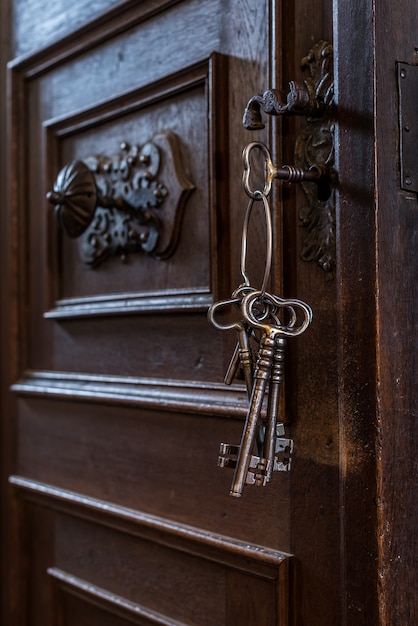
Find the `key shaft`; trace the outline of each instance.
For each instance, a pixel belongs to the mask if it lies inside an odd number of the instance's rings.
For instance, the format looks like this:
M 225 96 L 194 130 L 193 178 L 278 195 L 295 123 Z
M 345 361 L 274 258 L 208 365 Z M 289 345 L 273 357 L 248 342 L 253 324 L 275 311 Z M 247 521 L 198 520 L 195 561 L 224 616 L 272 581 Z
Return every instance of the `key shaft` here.
M 236 323 L 235 326 L 237 331 L 238 339 L 229 365 L 224 380 L 225 384 L 229 385 L 237 378 L 243 379 L 246 385 L 248 396 L 250 396 L 253 384 L 253 359 L 249 341 L 251 330 L 245 323 Z M 240 372 L 242 373 L 242 378 L 238 377 Z
M 272 473 L 274 468 L 274 462 L 276 449 L 277 427 L 277 420 L 279 408 L 280 391 L 283 380 L 284 366 L 284 354 L 286 343 L 286 338 L 276 334 L 275 341 L 272 368 L 269 388 L 269 392 L 267 410 L 267 421 L 264 440 L 264 457 L 269 460 L 267 472 L 267 483 L 271 480 Z
M 266 335 L 261 338 L 254 378 L 254 385 L 251 395 L 249 409 L 247 414 L 239 451 L 237 459 L 237 463 L 230 492 L 231 496 L 241 497 L 246 480 L 251 457 L 256 435 L 257 429 L 261 414 L 265 392 L 270 379 L 274 352 L 275 338 Z M 265 459 L 260 459 L 262 473 L 265 469 Z

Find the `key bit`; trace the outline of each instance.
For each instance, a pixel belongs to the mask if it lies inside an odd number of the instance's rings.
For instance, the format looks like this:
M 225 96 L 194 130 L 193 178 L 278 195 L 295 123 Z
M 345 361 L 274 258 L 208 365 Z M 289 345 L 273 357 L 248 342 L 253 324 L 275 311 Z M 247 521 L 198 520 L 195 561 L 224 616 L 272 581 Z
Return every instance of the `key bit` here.
M 277 437 L 275 444 L 275 450 L 273 466 L 273 471 L 290 471 L 291 467 L 291 455 L 293 451 L 294 444 L 292 439 Z
M 247 473 L 244 483 L 259 486 L 265 486 L 270 466 L 270 460 L 254 455 L 250 455 Z M 237 460 L 241 446 L 221 443 L 218 458 L 218 467 L 225 468 L 235 469 L 237 464 Z M 241 496 L 241 492 L 234 492 L 232 487 L 230 494 L 239 497 Z
M 268 473 L 270 465 L 270 461 L 267 459 L 252 455 L 250 458 L 245 484 L 254 484 L 257 486 L 265 486 L 267 482 Z M 231 488 L 231 495 L 237 496 L 241 496 L 241 493 L 235 493 Z
M 277 437 L 280 437 L 284 435 L 285 433 L 285 427 L 283 423 L 281 422 L 277 422 L 276 425 L 276 433 Z
M 230 468 L 234 469 L 236 466 L 236 461 L 239 450 L 239 446 L 223 443 L 221 443 L 220 446 L 218 460 L 218 467 L 225 468 Z

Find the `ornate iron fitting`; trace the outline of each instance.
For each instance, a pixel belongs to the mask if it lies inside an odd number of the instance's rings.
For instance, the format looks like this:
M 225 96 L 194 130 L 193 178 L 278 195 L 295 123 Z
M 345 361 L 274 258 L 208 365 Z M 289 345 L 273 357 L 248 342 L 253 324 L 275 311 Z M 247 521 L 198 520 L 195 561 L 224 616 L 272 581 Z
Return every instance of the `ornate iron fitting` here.
M 187 176 L 181 162 L 177 136 L 172 133 L 159 134 L 150 142 L 141 147 L 135 145 L 131 147 L 125 141 L 121 145 L 119 154 L 112 157 L 101 155 L 88 157 L 82 161 L 76 161 L 64 167 L 59 173 L 52 191 L 46 195 L 53 207 L 62 230 L 71 238 L 82 237 L 80 251 L 81 258 L 90 267 L 98 267 L 109 255 L 119 255 L 124 262 L 127 254 L 143 251 L 157 258 L 167 258 L 173 253 L 178 240 L 182 211 L 188 196 L 194 187 Z M 163 154 L 164 168 L 160 167 Z
M 333 49 L 331 44 L 325 41 L 319 41 L 302 60 L 301 67 L 309 74 L 303 82 L 290 81 L 288 94 L 278 90 L 272 89 L 250 99 L 243 116 L 243 124 L 249 131 L 264 128 L 261 112 L 271 115 L 302 115 L 306 117 L 306 125 L 296 140 L 294 149 L 295 169 L 306 172 L 311 171 L 323 172 L 317 182 L 303 178 L 291 180 L 290 182 L 299 182 L 304 192 L 307 204 L 299 213 L 300 223 L 307 231 L 302 246 L 301 258 L 306 261 L 315 261 L 332 279 L 336 261 L 335 242 L 335 191 L 336 173 L 334 169 L 334 90 L 333 67 Z M 290 169 L 294 166 L 282 166 Z

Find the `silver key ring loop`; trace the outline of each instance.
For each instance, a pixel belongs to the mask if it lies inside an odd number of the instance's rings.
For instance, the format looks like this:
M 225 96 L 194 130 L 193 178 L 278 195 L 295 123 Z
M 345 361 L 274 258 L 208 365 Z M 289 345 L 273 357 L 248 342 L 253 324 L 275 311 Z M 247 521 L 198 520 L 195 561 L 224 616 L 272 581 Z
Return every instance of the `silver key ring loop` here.
M 248 204 L 245 216 L 242 234 L 241 257 L 241 273 L 245 287 L 250 287 L 250 281 L 248 277 L 246 263 L 248 243 L 248 233 L 251 214 L 255 200 L 262 200 L 265 214 L 266 232 L 266 257 L 263 280 L 261 288 L 261 294 L 265 293 L 270 275 L 272 260 L 272 241 L 273 237 L 272 230 L 272 225 L 270 209 L 266 195 L 259 191 L 255 191 L 255 199 L 251 199 Z

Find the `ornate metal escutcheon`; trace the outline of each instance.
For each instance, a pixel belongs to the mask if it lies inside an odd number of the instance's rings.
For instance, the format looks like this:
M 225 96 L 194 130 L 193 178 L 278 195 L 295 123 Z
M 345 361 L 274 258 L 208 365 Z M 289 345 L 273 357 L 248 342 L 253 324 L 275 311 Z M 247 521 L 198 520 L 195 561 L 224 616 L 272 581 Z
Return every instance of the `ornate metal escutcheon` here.
M 300 182 L 306 197 L 307 205 L 299 213 L 301 225 L 307 229 L 307 234 L 303 242 L 301 256 L 304 261 L 315 261 L 327 274 L 328 279 L 332 277 L 336 262 L 335 241 L 335 193 L 333 185 L 336 179 L 334 167 L 334 91 L 333 68 L 333 49 L 331 44 L 325 41 L 319 41 L 302 60 L 301 67 L 309 74 L 302 83 L 290 81 L 288 94 L 279 90 L 269 89 L 262 95 L 251 98 L 244 113 L 243 124 L 249 130 L 264 128 L 261 112 L 272 115 L 302 115 L 306 117 L 306 125 L 296 140 L 294 153 L 295 167 L 307 171 L 315 169 L 325 171 L 326 175 L 319 184 L 305 180 Z
M 54 207 L 55 213 L 64 232 L 71 238 L 82 237 L 80 251 L 81 258 L 90 267 L 98 267 L 109 255 L 119 255 L 124 261 L 127 254 L 143 251 L 159 259 L 167 258 L 173 253 L 178 241 L 182 214 L 185 203 L 194 186 L 189 179 L 182 165 L 178 139 L 174 133 L 168 132 L 156 136 L 142 147 L 125 143 L 120 145 L 120 153 L 112 157 L 101 155 L 88 157 L 82 161 L 76 161 L 64 167 L 59 173 L 52 191 L 47 194 L 47 198 Z

